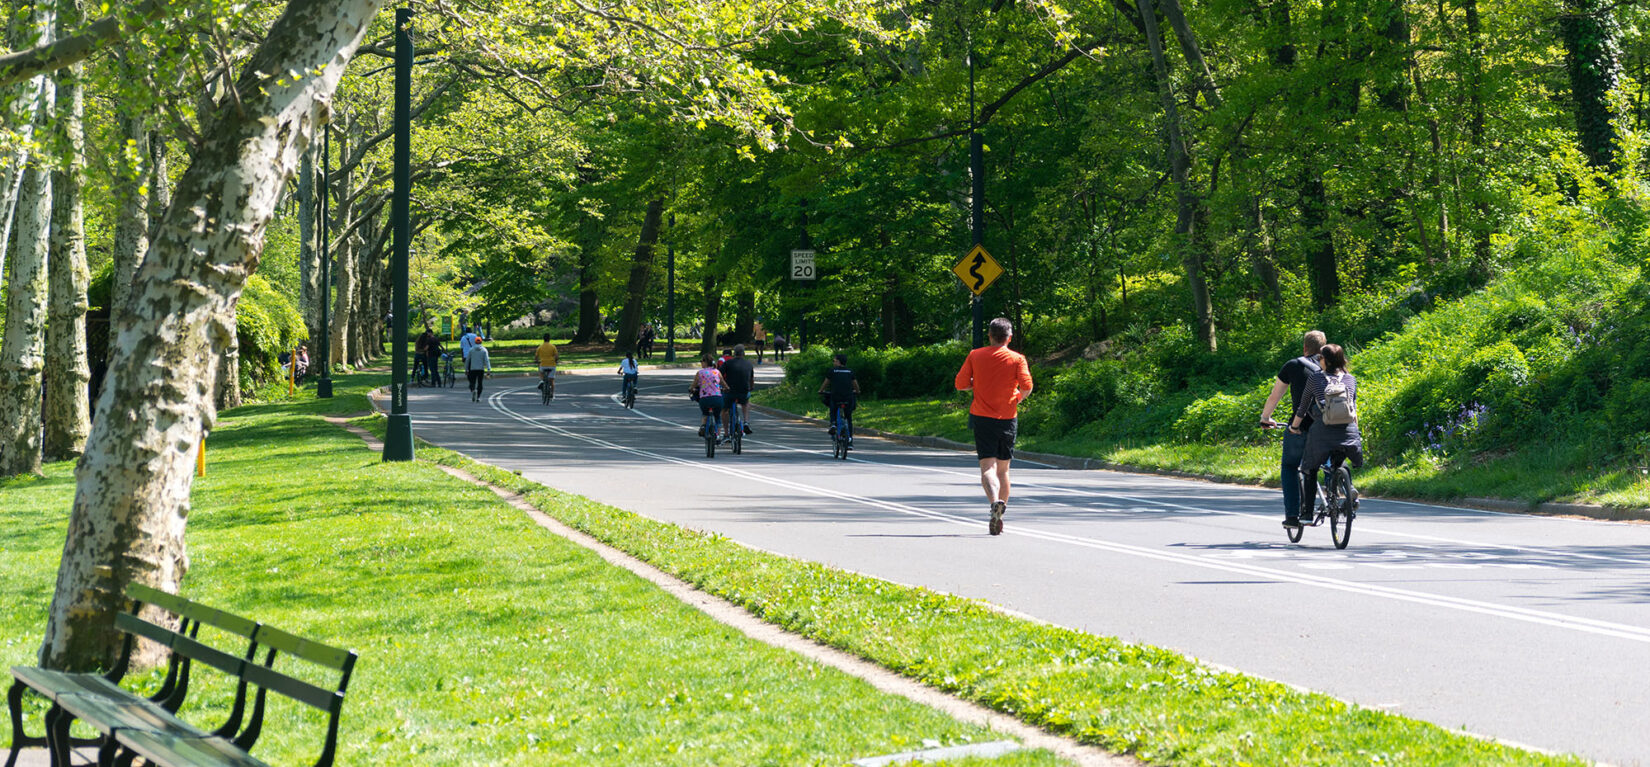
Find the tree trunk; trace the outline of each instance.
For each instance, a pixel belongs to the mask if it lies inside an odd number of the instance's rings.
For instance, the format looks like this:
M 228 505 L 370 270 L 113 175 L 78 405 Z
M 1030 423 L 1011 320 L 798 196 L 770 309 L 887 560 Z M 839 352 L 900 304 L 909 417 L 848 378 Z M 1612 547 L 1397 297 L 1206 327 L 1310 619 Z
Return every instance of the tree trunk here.
M 85 142 L 83 120 L 85 110 L 81 64 L 58 72 L 56 102 L 57 119 L 54 129 L 59 146 L 68 153 L 63 169 L 53 173 L 52 237 L 48 262 L 50 302 L 46 350 L 43 454 L 46 460 L 67 460 L 82 455 L 90 429 L 89 366 L 86 341 L 87 292 L 90 280 L 86 254 L 83 200 Z M 64 0 L 59 4 L 58 37 L 68 37 L 80 26 L 81 11 L 76 0 Z
M 48 289 L 47 261 L 50 247 L 51 171 L 36 159 L 25 165 L 17 203 L 15 246 L 10 254 L 4 340 L 0 344 L 0 413 L 6 414 L 0 418 L 0 476 L 39 472 L 41 463 L 42 393 Z M 48 77 L 42 75 L 27 82 L 28 106 L 24 116 L 33 123 L 33 133 L 43 133 L 54 109 L 55 92 Z M 37 9 L 33 20 L 43 40 L 49 38 L 53 29 L 53 15 L 49 10 Z
M 1617 134 L 1613 124 L 1614 112 L 1610 103 L 1611 94 L 1618 88 L 1621 75 L 1619 29 L 1613 14 L 1613 6 L 1601 0 L 1564 0 L 1565 12 L 1559 18 L 1561 35 L 1566 51 L 1566 64 L 1572 88 L 1573 106 L 1580 146 L 1592 166 L 1614 171 Z
M 1192 188 L 1190 177 L 1190 156 L 1184 141 L 1181 121 L 1164 53 L 1163 43 L 1150 0 L 1137 0 L 1152 59 L 1157 86 L 1165 117 L 1171 175 L 1176 187 L 1177 203 L 1176 234 L 1193 301 L 1194 315 L 1199 340 L 1208 352 L 1217 351 L 1217 341 L 1211 300 L 1204 268 L 1205 263 L 1202 201 Z
M 1468 40 L 1469 76 L 1469 117 L 1468 132 L 1473 162 L 1478 163 L 1487 162 L 1485 136 L 1486 117 L 1483 102 L 1483 38 L 1477 0 L 1463 0 Z M 1478 174 L 1473 174 L 1472 188 L 1468 189 L 1473 201 L 1474 216 L 1470 227 L 1473 247 L 1473 272 L 1483 279 L 1488 279 L 1491 257 L 1492 212 L 1486 198 L 1487 188 Z
M 120 179 L 119 202 L 112 256 L 110 312 L 111 321 L 122 315 L 133 275 L 146 254 L 149 246 L 148 235 L 149 224 L 148 211 L 150 192 L 145 175 L 150 164 L 150 134 L 145 117 L 129 116 L 122 119 L 122 132 L 129 148 L 131 162 L 124 167 L 124 172 Z
M 579 325 L 573 343 L 584 344 L 605 340 L 601 327 L 601 319 L 597 287 L 599 276 L 599 250 L 605 227 L 600 219 L 587 214 L 582 216 L 579 237 Z
M 701 339 L 700 354 L 710 354 L 715 355 L 718 351 L 716 343 L 716 337 L 720 319 L 723 290 L 723 286 L 718 276 L 714 274 L 708 274 L 704 279 L 705 310 L 704 315 L 704 329 Z
M 218 411 L 240 406 L 242 402 L 242 394 L 240 386 L 240 361 L 238 332 L 230 332 L 228 339 L 228 345 L 223 351 L 215 383 L 214 404 Z M 232 312 L 231 327 L 239 327 L 233 316 L 238 310 L 238 299 Z
M 1339 294 L 1338 259 L 1332 234 L 1329 230 L 1327 216 L 1327 196 L 1321 173 L 1312 166 L 1303 171 L 1301 182 L 1301 223 L 1304 230 L 1308 273 L 1315 307 L 1321 311 L 1336 304 Z
M 314 147 L 302 153 L 297 189 L 297 220 L 300 240 L 299 263 L 299 311 L 306 325 L 309 337 L 319 339 L 321 331 L 320 276 L 321 268 L 315 219 L 317 204 L 315 193 Z
M 624 350 L 634 349 L 639 333 L 645 308 L 644 303 L 653 265 L 655 248 L 659 236 L 664 200 L 660 198 L 650 201 L 646 209 L 629 277 L 626 302 L 623 308 L 616 341 L 617 348 Z
M 754 290 L 746 289 L 739 292 L 736 299 L 736 312 L 733 342 L 740 344 L 747 344 L 751 342 L 754 336 L 755 316 L 755 295 Z
M 268 223 L 317 121 L 316 100 L 329 97 L 383 0 L 291 0 L 245 67 L 238 84 L 239 102 L 216 110 L 207 120 L 200 146 L 153 241 L 150 252 L 134 278 L 128 323 L 119 328 L 107 384 L 100 397 L 97 420 L 77 474 L 77 490 L 40 659 L 49 668 L 86 669 L 108 664 L 119 650 L 120 636 L 111 623 L 124 604 L 123 585 L 136 580 L 174 592 L 188 564 L 183 540 L 196 450 L 214 415 L 209 395 L 221 352 L 231 342 L 235 301 L 259 260 Z M 291 72 L 313 73 L 301 79 L 288 77 Z

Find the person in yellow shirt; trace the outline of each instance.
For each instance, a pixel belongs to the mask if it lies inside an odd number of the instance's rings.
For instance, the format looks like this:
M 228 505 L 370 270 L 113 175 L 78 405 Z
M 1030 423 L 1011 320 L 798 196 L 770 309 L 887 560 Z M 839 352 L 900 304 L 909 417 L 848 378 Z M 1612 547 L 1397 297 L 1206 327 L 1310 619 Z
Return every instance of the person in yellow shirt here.
M 556 345 L 552 343 L 550 334 L 544 334 L 543 342 L 535 351 L 534 355 L 537 361 L 541 378 L 538 388 L 543 389 L 548 389 L 552 398 L 553 396 L 555 371 L 559 360 L 559 352 Z

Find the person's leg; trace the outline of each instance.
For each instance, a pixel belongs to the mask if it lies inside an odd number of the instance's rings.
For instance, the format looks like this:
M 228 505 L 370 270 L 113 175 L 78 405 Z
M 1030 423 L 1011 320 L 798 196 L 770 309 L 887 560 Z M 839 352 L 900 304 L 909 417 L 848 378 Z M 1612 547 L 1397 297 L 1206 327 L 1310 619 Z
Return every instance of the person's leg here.
M 1303 518 L 1308 518 L 1312 513 L 1317 498 L 1320 468 L 1328 456 L 1324 450 L 1314 449 L 1310 445 L 1303 453 L 1301 465 L 1302 487 L 1298 514 Z
M 1293 518 L 1298 516 L 1301 501 L 1300 478 L 1300 469 L 1305 443 L 1305 435 L 1292 434 L 1286 431 L 1283 437 L 1280 479 L 1286 518 Z
M 979 461 L 981 484 L 989 503 L 994 504 L 1000 500 L 999 496 L 1000 492 L 998 462 L 997 458 L 981 458 Z
M 1011 460 L 1005 459 L 998 459 L 995 463 L 995 471 L 998 489 L 997 500 L 1006 504 L 1010 497 L 1010 468 Z

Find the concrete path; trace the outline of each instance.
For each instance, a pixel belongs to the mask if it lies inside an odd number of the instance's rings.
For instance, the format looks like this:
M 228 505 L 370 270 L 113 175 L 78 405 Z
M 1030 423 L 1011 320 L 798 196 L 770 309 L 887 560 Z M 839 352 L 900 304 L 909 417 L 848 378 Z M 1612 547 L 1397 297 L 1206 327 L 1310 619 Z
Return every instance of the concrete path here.
M 417 436 L 568 491 L 674 523 L 719 532 L 748 545 L 896 581 L 981 599 L 1061 625 L 1173 648 L 1208 661 L 1482 735 L 1624 764 L 1650 764 L 1650 731 L 1640 725 L 1650 694 L 1650 526 L 1515 515 L 1387 501 L 1365 501 L 1348 550 L 1334 550 L 1326 528 L 1310 529 L 1299 546 L 1285 541 L 1276 492 L 1149 476 L 1019 466 L 1005 535 L 990 538 L 972 455 L 862 438 L 851 461 L 833 461 L 826 435 L 815 426 L 758 418 L 744 455 L 705 459 L 696 409 L 685 393 L 691 370 L 645 373 L 634 412 L 617 404 L 618 376 L 567 376 L 559 379 L 556 401 L 544 407 L 530 379 L 494 379 L 481 403 L 462 389 L 411 391 Z

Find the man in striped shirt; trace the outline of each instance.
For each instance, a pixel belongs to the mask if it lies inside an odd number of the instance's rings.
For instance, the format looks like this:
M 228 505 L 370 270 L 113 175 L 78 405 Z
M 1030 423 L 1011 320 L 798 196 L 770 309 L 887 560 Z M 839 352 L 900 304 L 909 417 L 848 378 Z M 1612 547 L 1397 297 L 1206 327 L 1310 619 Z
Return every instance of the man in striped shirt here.
M 973 392 L 969 421 L 975 435 L 982 485 L 990 504 L 989 532 L 996 536 L 1002 532 L 1002 520 L 1010 494 L 1009 472 L 1017 430 L 1017 406 L 1034 388 L 1026 357 L 1007 348 L 1012 336 L 1012 324 L 1005 318 L 996 318 L 989 325 L 990 345 L 971 351 L 955 379 L 956 390 Z

